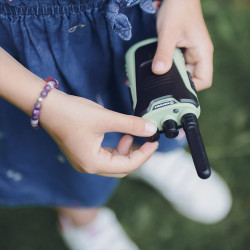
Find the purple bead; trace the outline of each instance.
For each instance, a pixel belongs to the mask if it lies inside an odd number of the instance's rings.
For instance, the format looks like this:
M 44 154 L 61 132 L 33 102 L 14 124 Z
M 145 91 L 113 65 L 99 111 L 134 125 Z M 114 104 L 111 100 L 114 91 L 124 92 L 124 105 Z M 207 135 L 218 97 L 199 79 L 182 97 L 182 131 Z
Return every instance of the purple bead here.
M 45 90 L 47 93 L 51 90 L 51 86 L 46 84 L 44 88 L 44 92 Z
M 37 116 L 41 115 L 40 114 L 40 110 L 34 109 L 33 108 L 32 115 Z
M 43 99 L 44 98 L 46 97 L 48 93 L 44 90 L 43 90 L 40 95 Z
M 35 109 L 40 110 L 42 108 L 42 104 L 38 102 L 34 105 L 34 107 Z
M 39 119 L 39 115 L 32 115 L 31 118 L 33 120 L 38 120 Z

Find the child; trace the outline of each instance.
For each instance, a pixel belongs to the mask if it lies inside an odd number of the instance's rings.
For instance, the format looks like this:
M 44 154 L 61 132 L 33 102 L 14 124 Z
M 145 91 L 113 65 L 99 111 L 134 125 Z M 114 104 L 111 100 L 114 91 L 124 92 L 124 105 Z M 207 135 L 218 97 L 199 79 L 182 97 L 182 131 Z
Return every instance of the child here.
M 138 149 L 131 152 L 132 137 L 128 135 L 121 137 L 119 132 L 143 137 L 153 135 L 157 127 L 152 123 L 137 117 L 126 115 L 131 113 L 127 87 L 123 83 L 126 78 L 124 70 L 124 56 L 127 49 L 136 42 L 156 35 L 158 31 L 159 42 L 152 69 L 154 73 L 161 74 L 167 71 L 171 65 L 173 51 L 176 46 L 186 48 L 185 56 L 187 67 L 192 74 L 196 86 L 198 90 L 210 87 L 212 80 L 212 62 L 213 48 L 202 16 L 199 0 L 165 0 L 160 8 L 157 17 L 157 32 L 155 16 L 142 11 L 138 5 L 128 4 L 130 8 L 117 6 L 121 13 L 112 15 L 114 1 L 98 0 L 11 0 L 0 0 L 0 75 L 0 166 L 0 203 L 7 206 L 28 205 L 55 206 L 61 215 L 62 232 L 71 249 L 100 249 L 97 244 L 101 244 L 101 249 L 138 249 L 136 245 L 128 239 L 120 227 L 111 211 L 107 209 L 100 209 L 107 201 L 117 185 L 116 177 L 121 178 L 134 171 L 148 159 L 158 147 L 158 143 L 145 143 Z M 45 80 L 51 75 L 60 82 L 59 90 L 53 88 L 43 100 L 38 123 L 43 127 L 36 131 L 31 128 L 27 114 L 31 116 L 34 105 L 44 86 Z M 164 150 L 175 149 L 179 147 L 178 141 L 166 141 Z M 132 38 L 128 42 L 121 39 L 129 39 L 132 25 Z M 91 232 L 94 227 L 95 233 L 93 240 Z M 222 217 L 229 211 L 228 205 Z M 111 238 L 109 227 L 113 228 Z

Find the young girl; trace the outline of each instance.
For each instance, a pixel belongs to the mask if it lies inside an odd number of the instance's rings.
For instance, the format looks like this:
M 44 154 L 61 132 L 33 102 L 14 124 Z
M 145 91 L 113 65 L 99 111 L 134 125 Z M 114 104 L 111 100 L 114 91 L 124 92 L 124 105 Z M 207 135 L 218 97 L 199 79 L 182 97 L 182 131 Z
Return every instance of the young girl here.
M 152 68 L 153 72 L 157 74 L 165 73 L 171 66 L 173 51 L 176 46 L 186 48 L 185 55 L 188 70 L 192 73 L 196 88 L 200 90 L 211 86 L 212 78 L 212 65 L 213 47 L 203 19 L 199 0 L 164 0 L 158 12 L 157 17 L 142 10 L 142 5 L 129 1 L 126 7 L 122 1 L 104 0 L 0 0 L 0 66 L 0 204 L 7 206 L 35 205 L 56 207 L 61 215 L 67 219 L 61 219 L 62 229 L 71 249 L 138 249 L 126 236 L 109 210 L 99 208 L 106 203 L 118 183 L 115 177 L 121 178 L 134 171 L 148 159 L 158 147 L 158 143 L 146 143 L 136 150 L 131 151 L 132 137 L 128 135 L 122 137 L 120 133 L 129 134 L 144 137 L 155 133 L 156 127 L 153 123 L 127 114 L 131 114 L 128 91 L 124 69 L 124 55 L 128 48 L 138 41 L 158 35 L 159 41 Z M 53 88 L 41 102 L 39 121 L 41 128 L 37 130 L 32 129 L 29 119 L 39 96 L 46 83 L 43 79 L 52 75 L 60 84 L 59 89 Z M 178 141 L 167 141 L 164 151 L 179 147 Z M 90 226 L 95 227 L 96 233 L 90 234 Z M 113 237 L 110 236 L 109 226 L 114 228 Z M 153 10 L 149 5 L 148 10 Z

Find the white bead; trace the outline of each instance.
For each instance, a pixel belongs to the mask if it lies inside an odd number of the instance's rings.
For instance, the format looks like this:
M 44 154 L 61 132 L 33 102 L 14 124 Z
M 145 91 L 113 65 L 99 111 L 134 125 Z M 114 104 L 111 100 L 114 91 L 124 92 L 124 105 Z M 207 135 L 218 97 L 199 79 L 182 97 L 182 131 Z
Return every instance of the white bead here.
M 32 120 L 31 118 L 31 126 L 34 127 L 38 125 L 39 120 Z
M 36 100 L 40 103 L 41 103 L 43 99 L 44 98 L 40 97 Z

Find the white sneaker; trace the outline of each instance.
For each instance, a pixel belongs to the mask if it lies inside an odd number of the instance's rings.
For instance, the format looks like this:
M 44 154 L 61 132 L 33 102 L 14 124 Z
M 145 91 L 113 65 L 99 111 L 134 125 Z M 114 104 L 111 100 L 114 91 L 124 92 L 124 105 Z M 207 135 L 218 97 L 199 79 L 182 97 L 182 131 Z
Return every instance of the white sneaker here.
M 68 217 L 59 216 L 59 220 L 61 228 L 60 232 L 65 242 L 71 250 L 140 250 L 129 238 L 126 234 L 117 220 L 115 215 L 110 209 L 101 207 L 94 221 L 87 225 L 82 227 L 78 227 L 74 226 L 70 218 Z
M 232 198 L 228 186 L 220 176 L 213 170 L 210 178 L 205 180 L 200 179 L 197 175 L 191 155 L 187 153 L 184 149 L 179 149 L 168 153 L 156 152 L 153 155 L 147 162 L 129 176 L 140 179 L 151 185 L 163 195 L 173 206 L 180 213 L 188 218 L 201 223 L 210 224 L 216 223 L 222 220 L 230 211 L 232 203 Z

